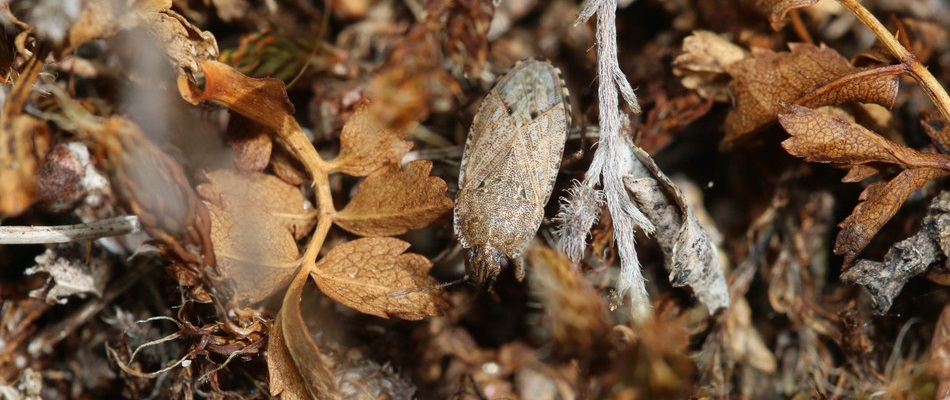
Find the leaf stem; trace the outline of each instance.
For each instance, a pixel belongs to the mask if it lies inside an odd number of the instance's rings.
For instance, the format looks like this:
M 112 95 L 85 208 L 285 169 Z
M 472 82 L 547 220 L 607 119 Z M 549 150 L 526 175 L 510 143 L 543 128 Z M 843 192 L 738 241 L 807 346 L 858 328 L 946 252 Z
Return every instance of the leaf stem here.
M 945 89 L 929 71 L 924 65 L 919 62 L 915 56 L 895 39 L 894 35 L 889 32 L 878 19 L 874 16 L 856 0 L 837 0 L 847 8 L 866 26 L 872 31 L 875 35 L 901 63 L 906 64 L 911 74 L 915 78 L 935 104 L 945 121 L 950 121 L 950 98 Z

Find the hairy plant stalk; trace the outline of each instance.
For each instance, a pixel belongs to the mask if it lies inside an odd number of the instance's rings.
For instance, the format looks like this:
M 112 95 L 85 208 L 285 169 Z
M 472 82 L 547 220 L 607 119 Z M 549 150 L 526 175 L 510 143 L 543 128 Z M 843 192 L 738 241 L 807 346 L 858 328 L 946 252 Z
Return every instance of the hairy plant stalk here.
M 643 321 L 651 317 L 650 304 L 635 247 L 635 231 L 639 228 L 652 235 L 653 225 L 632 203 L 622 181 L 623 176 L 631 174 L 638 164 L 632 152 L 632 144 L 621 132 L 622 127 L 629 123 L 619 106 L 619 95 L 623 96 L 633 112 L 640 113 L 640 108 L 632 88 L 621 71 L 617 59 L 615 16 L 616 0 L 593 0 L 584 5 L 576 24 L 584 23 L 596 13 L 597 17 L 597 38 L 600 115 L 600 140 L 591 165 L 582 182 L 576 182 L 571 191 L 571 198 L 562 202 L 559 218 L 562 223 L 559 245 L 576 266 L 583 256 L 586 245 L 586 237 L 598 217 L 601 204 L 605 200 L 613 222 L 615 239 L 618 246 L 621 262 L 621 270 L 616 297 L 612 300 L 614 308 L 629 297 L 631 301 L 630 316 L 633 321 Z M 602 191 L 594 188 L 602 184 Z

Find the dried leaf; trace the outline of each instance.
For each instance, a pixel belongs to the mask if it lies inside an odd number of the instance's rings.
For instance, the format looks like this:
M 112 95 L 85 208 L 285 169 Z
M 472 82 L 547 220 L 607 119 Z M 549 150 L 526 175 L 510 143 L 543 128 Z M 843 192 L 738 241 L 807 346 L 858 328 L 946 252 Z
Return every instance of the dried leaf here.
M 62 54 L 70 52 L 80 45 L 94 39 L 109 37 L 121 31 L 144 25 L 149 34 L 158 43 L 162 43 L 167 56 L 179 75 L 190 76 L 200 72 L 199 63 L 205 60 L 214 60 L 218 54 L 217 44 L 214 36 L 209 32 L 201 30 L 172 9 L 172 0 L 151 0 L 137 1 L 129 7 L 117 2 L 108 0 L 93 0 L 85 2 L 78 20 L 70 29 L 68 43 Z
M 897 212 L 901 205 L 913 191 L 919 188 L 931 180 L 950 175 L 950 171 L 931 168 L 917 168 L 905 170 L 888 182 L 876 182 L 867 187 L 858 198 L 863 201 L 857 205 L 851 215 L 839 225 L 842 229 L 835 243 L 834 250 L 835 254 L 844 255 L 844 267 L 851 265 L 857 256 L 890 218 Z
M 782 142 L 782 146 L 791 154 L 811 162 L 846 164 L 862 164 L 874 162 L 882 162 L 906 165 L 917 159 L 931 159 L 944 157 L 918 152 L 912 149 L 898 145 L 878 135 L 855 123 L 799 105 L 785 104 L 785 113 L 779 114 L 779 121 L 792 137 Z
M 656 238 L 664 254 L 667 267 L 670 271 L 670 282 L 676 287 L 689 286 L 702 303 L 708 307 L 710 314 L 729 305 L 729 296 L 725 278 L 716 248 L 692 211 L 688 208 L 681 192 L 658 168 L 651 158 L 643 150 L 636 149 L 635 154 L 655 178 L 641 178 L 625 177 L 624 182 L 637 205 L 656 227 Z
M 385 166 L 398 166 L 400 161 L 412 146 L 411 142 L 403 140 L 412 129 L 412 124 L 404 130 L 398 131 L 386 128 L 377 121 L 374 115 L 369 112 L 369 107 L 365 104 L 360 106 L 344 127 L 340 137 L 340 153 L 336 158 L 328 163 L 331 170 L 354 176 L 365 176 Z
M 873 162 L 894 163 L 908 168 L 888 182 L 876 182 L 867 187 L 859 197 L 862 201 L 841 225 L 842 229 L 836 241 L 834 252 L 845 256 L 844 267 L 848 267 L 884 224 L 895 214 L 905 199 L 915 190 L 930 180 L 950 175 L 950 156 L 917 152 L 889 141 L 858 125 L 839 118 L 796 105 L 786 105 L 788 112 L 779 116 L 780 122 L 792 136 L 781 144 L 790 154 L 804 158 L 808 161 L 856 165 Z M 871 176 L 873 171 L 867 168 L 853 168 L 845 179 L 852 180 Z
M 773 29 L 777 31 L 782 29 L 786 24 L 785 17 L 788 12 L 794 9 L 808 7 L 818 2 L 818 0 L 755 0 L 755 6 L 758 12 L 768 18 Z
M 270 394 L 285 400 L 312 399 L 340 399 L 340 394 L 334 376 L 308 330 L 301 311 L 300 304 L 303 288 L 308 276 L 306 269 L 300 269 L 286 292 L 280 312 L 275 319 L 273 327 L 270 331 L 266 358 L 268 366 Z
M 204 85 L 200 87 L 184 76 L 178 78 L 178 88 L 183 98 L 190 103 L 197 105 L 204 101 L 211 101 L 220 104 L 245 117 L 266 129 L 298 160 L 305 166 L 310 174 L 322 173 L 324 163 L 296 120 L 293 116 L 295 110 L 287 95 L 283 82 L 275 79 L 255 79 L 247 77 L 228 65 L 214 61 L 202 61 L 200 65 L 204 75 Z
M 427 226 L 453 208 L 453 201 L 445 196 L 447 185 L 441 178 L 428 176 L 432 166 L 431 161 L 415 161 L 402 168 L 390 167 L 374 172 L 359 185 L 353 198 L 342 210 L 333 216 L 335 223 L 348 231 L 363 236 L 390 236 Z
M 427 274 L 433 265 L 426 258 L 417 254 L 403 253 L 409 247 L 408 243 L 392 238 L 364 238 L 345 243 L 330 250 L 328 254 L 318 262 L 311 275 L 324 293 L 342 304 L 361 312 L 385 318 L 392 316 L 404 319 L 416 320 L 439 315 L 449 305 L 441 298 L 443 291 L 433 290 L 414 292 L 399 296 L 389 296 L 402 291 L 434 286 L 439 283 Z
M 235 283 L 235 299 L 241 302 L 257 302 L 284 288 L 291 279 L 299 264 L 299 253 L 296 241 L 311 230 L 315 220 L 315 214 L 310 204 L 296 187 L 287 184 L 274 176 L 257 173 L 243 173 L 227 170 L 219 170 L 207 174 L 208 183 L 199 186 L 198 191 L 207 202 L 211 215 L 211 239 L 214 244 L 218 267 L 223 277 L 233 279 Z
M 713 32 L 707 31 L 697 31 L 683 40 L 683 53 L 676 58 L 673 63 L 673 74 L 681 77 L 682 85 L 689 89 L 695 89 L 701 97 L 721 102 L 727 102 L 733 97 L 728 87 L 730 78 L 725 71 L 725 67 L 748 57 L 748 52 Z
M 721 144 L 727 145 L 757 130 L 774 119 L 777 113 L 781 111 L 781 102 L 792 102 L 811 107 L 837 104 L 848 101 L 857 101 L 877 104 L 890 108 L 897 94 L 898 76 L 905 71 L 901 65 L 862 71 L 856 68 L 832 49 L 805 44 L 789 44 L 791 51 L 778 53 L 762 49 L 753 49 L 753 56 L 730 65 L 724 69 L 735 78 L 731 86 L 736 98 L 736 107 L 728 114 L 723 128 L 726 134 Z
M 259 172 L 266 168 L 270 160 L 273 146 L 272 139 L 264 129 L 252 121 L 238 114 L 232 116 L 228 122 L 227 135 L 227 140 L 235 154 L 234 165 L 240 170 L 248 172 Z
M 31 291 L 30 296 L 44 298 L 48 304 L 65 304 L 68 296 L 78 296 L 84 298 L 88 293 L 100 298 L 112 273 L 111 265 L 102 257 L 95 257 L 87 258 L 84 252 L 64 246 L 59 247 L 66 250 L 63 254 L 52 249 L 48 249 L 42 254 L 35 257 L 37 265 L 26 270 L 24 274 L 48 273 L 49 277 L 47 283 L 48 287 Z

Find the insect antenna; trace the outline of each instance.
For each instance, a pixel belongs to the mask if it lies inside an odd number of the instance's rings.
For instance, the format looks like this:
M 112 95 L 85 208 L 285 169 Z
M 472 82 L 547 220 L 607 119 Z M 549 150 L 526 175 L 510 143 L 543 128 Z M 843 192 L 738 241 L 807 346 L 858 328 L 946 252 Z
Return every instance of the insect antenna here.
M 471 280 L 467 275 L 461 278 L 451 281 L 432 286 L 416 288 L 393 292 L 388 294 L 388 297 L 392 298 L 396 298 L 404 296 L 412 293 L 419 292 L 434 290 L 443 288 L 451 286 Z

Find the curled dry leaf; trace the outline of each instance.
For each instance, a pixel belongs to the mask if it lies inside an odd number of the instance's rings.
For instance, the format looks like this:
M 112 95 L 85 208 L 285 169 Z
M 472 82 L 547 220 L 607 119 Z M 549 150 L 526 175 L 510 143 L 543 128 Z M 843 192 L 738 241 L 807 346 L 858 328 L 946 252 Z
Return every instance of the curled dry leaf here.
M 385 166 L 398 166 L 402 158 L 412 146 L 411 142 L 403 140 L 412 129 L 412 124 L 401 130 L 388 129 L 379 122 L 374 115 L 369 112 L 368 104 L 362 104 L 343 128 L 340 138 L 340 153 L 336 158 L 328 163 L 331 170 L 354 176 L 365 176 Z
M 788 12 L 794 9 L 808 7 L 818 2 L 818 0 L 754 0 L 755 7 L 758 12 L 768 18 L 773 29 L 777 31 L 782 29 L 786 24 L 785 17 Z
M 243 173 L 227 170 L 219 170 L 207 174 L 208 183 L 199 186 L 198 191 L 207 203 L 211 214 L 211 236 L 219 269 L 223 277 L 235 280 L 235 300 L 242 302 L 258 302 L 285 287 L 292 277 L 299 264 L 299 252 L 296 241 L 308 233 L 315 222 L 315 212 L 298 188 L 285 183 L 276 177 L 259 173 Z
M 867 187 L 859 196 L 860 203 L 856 206 L 853 212 L 839 225 L 842 229 L 835 243 L 834 253 L 844 256 L 844 267 L 850 266 L 858 255 L 884 225 L 898 210 L 903 202 L 916 190 L 931 180 L 950 175 L 950 171 L 932 168 L 916 168 L 906 170 L 902 172 L 888 182 L 876 182 Z
M 402 168 L 391 166 L 375 172 L 369 176 L 359 185 L 353 198 L 342 210 L 333 216 L 334 223 L 350 232 L 363 236 L 390 236 L 400 234 L 429 225 L 437 218 L 452 210 L 453 201 L 445 196 L 447 185 L 441 178 L 429 176 L 432 166 L 431 161 L 415 161 Z
M 676 58 L 673 63 L 673 74 L 682 77 L 681 82 L 687 89 L 695 89 L 701 97 L 719 102 L 727 102 L 733 97 L 728 87 L 730 78 L 725 71 L 725 67 L 743 59 L 748 56 L 748 52 L 712 31 L 697 31 L 683 40 L 683 53 Z
M 205 101 L 211 101 L 224 106 L 263 127 L 297 159 L 301 162 L 312 176 L 320 171 L 324 171 L 323 161 L 293 116 L 295 109 L 289 99 L 283 82 L 275 79 L 255 79 L 242 74 L 232 67 L 216 61 L 202 61 L 200 65 L 204 75 L 204 85 L 199 86 L 184 76 L 179 76 L 178 88 L 183 98 L 190 103 L 197 105 Z
M 887 221 L 896 213 L 900 206 L 912 192 L 931 180 L 950 175 L 950 156 L 924 153 L 895 144 L 854 123 L 804 107 L 795 105 L 786 105 L 787 112 L 779 116 L 780 123 L 792 136 L 781 144 L 790 154 L 808 161 L 858 166 L 873 162 L 892 163 L 907 168 L 889 181 L 879 181 L 868 186 L 860 195 L 861 202 L 841 224 L 842 229 L 835 243 L 834 252 L 845 257 L 844 268 L 848 267 Z M 860 168 L 855 172 L 854 167 L 846 179 L 853 180 L 858 177 L 864 178 L 873 175 L 874 170 Z
M 893 301 L 910 279 L 926 271 L 933 265 L 946 262 L 947 258 L 944 236 L 950 226 L 950 192 L 945 191 L 932 200 L 927 214 L 921 222 L 921 228 L 916 234 L 893 245 L 886 254 L 883 262 L 860 260 L 852 267 L 840 274 L 843 281 L 859 284 L 866 287 L 872 296 L 874 311 L 878 314 L 884 314 L 889 310 Z
M 45 273 L 49 274 L 46 287 L 29 292 L 32 297 L 44 298 L 48 304 L 66 304 L 68 296 L 78 296 L 84 298 L 88 293 L 100 298 L 112 273 L 111 265 L 106 258 L 98 256 L 88 257 L 79 245 L 62 245 L 58 250 L 48 249 L 42 254 L 35 257 L 36 266 L 29 268 L 25 271 L 26 276 L 38 273 Z
M 76 23 L 70 28 L 68 43 L 62 54 L 70 52 L 80 45 L 92 40 L 112 36 L 120 31 L 140 26 L 144 26 L 151 37 L 161 43 L 171 63 L 179 75 L 192 75 L 200 72 L 199 63 L 204 60 L 214 60 L 218 54 L 216 39 L 210 32 L 202 31 L 175 11 L 171 10 L 172 0 L 146 0 L 133 2 L 130 6 L 112 0 L 91 0 L 83 3 L 83 9 Z
M 318 262 L 311 275 L 324 293 L 342 304 L 361 312 L 385 318 L 392 316 L 404 319 L 416 320 L 439 315 L 448 305 L 442 297 L 443 290 L 430 290 L 409 293 L 401 296 L 389 296 L 397 292 L 434 286 L 439 283 L 427 274 L 432 266 L 431 262 L 419 254 L 403 253 L 410 245 L 395 238 L 364 238 L 345 243 L 330 250 L 328 254 Z
M 848 101 L 855 101 L 878 104 L 890 108 L 896 97 L 898 86 L 898 76 L 906 71 L 902 65 L 863 70 L 854 67 L 834 50 L 828 47 L 789 43 L 790 51 L 778 53 L 763 49 L 753 49 L 752 56 L 724 68 L 734 79 L 731 87 L 736 99 L 736 107 L 727 116 L 723 128 L 726 134 L 722 141 L 722 145 L 727 145 L 757 130 L 774 119 L 781 110 L 781 102 L 791 102 L 810 107 L 839 104 Z
M 644 151 L 635 148 L 635 154 L 654 178 L 633 178 L 629 176 L 624 178 L 625 185 L 632 195 L 635 202 L 656 228 L 655 236 L 664 254 L 667 267 L 670 271 L 670 282 L 676 287 L 689 286 L 702 303 L 708 307 L 710 314 L 729 305 L 729 295 L 723 270 L 719 260 L 718 250 L 690 208 L 686 205 L 686 201 L 678 187 L 669 180 Z
M 285 400 L 320 399 L 340 399 L 339 390 L 325 358 L 308 330 L 301 311 L 300 302 L 304 286 L 308 278 L 307 268 L 301 268 L 291 283 L 284 297 L 282 306 L 269 333 L 266 358 L 268 366 L 270 394 Z
M 240 170 L 249 172 L 260 171 L 267 167 L 270 160 L 273 147 L 273 143 L 269 134 L 259 125 L 238 114 L 232 115 L 228 122 L 227 133 L 227 140 L 235 155 L 234 165 Z

